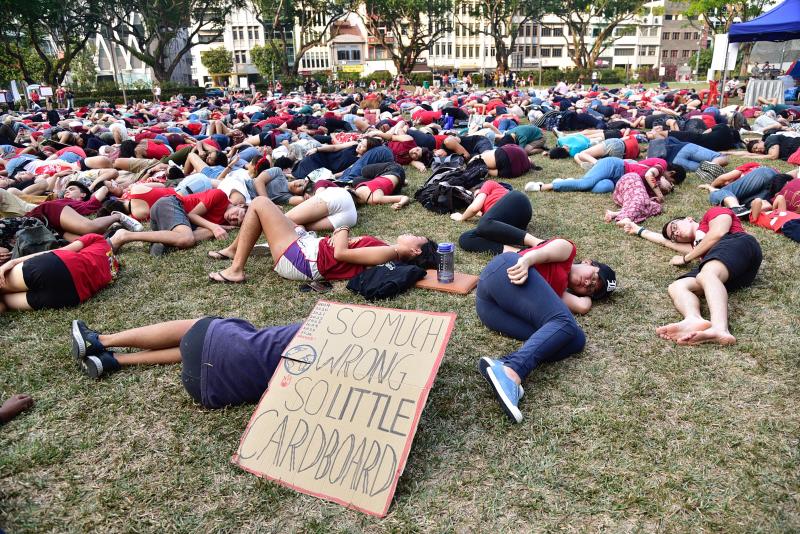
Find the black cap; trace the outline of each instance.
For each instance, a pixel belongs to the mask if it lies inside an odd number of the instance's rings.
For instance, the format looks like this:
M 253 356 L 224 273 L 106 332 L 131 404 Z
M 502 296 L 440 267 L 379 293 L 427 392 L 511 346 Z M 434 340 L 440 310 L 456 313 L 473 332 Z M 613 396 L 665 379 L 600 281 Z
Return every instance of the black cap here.
M 617 278 L 614 270 L 606 264 L 597 262 L 592 262 L 593 265 L 599 267 L 599 278 L 598 287 L 592 297 L 592 299 L 601 299 L 606 297 L 611 293 L 615 291 L 617 287 Z

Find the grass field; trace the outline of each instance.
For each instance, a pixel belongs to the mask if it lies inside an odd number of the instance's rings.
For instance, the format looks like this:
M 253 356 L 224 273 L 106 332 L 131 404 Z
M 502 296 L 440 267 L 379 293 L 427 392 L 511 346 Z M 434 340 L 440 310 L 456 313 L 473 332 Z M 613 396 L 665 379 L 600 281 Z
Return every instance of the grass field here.
M 526 419 L 519 426 L 508 423 L 474 366 L 478 356 L 506 354 L 520 344 L 483 328 L 474 311 L 474 296 L 460 297 L 415 290 L 385 304 L 392 307 L 457 312 L 457 323 L 387 518 L 378 519 L 265 482 L 231 465 L 230 460 L 252 411 L 250 406 L 208 412 L 193 404 L 181 385 L 179 366 L 128 369 L 96 383 L 77 372 L 70 355 L 69 321 L 76 317 L 105 332 L 166 320 L 212 314 L 243 317 L 259 325 L 301 320 L 317 299 L 274 274 L 263 259 L 251 260 L 247 285 L 209 285 L 205 274 L 221 266 L 205 256 L 215 242 L 155 260 L 136 244 L 123 251 L 123 274 L 113 286 L 77 309 L 0 316 L 0 396 L 27 391 L 38 400 L 34 409 L 0 429 L 0 527 L 11 533 L 100 531 L 105 532 L 540 532 L 544 531 L 675 532 L 787 532 L 800 530 L 800 394 L 798 390 L 800 303 L 798 245 L 779 235 L 752 228 L 764 248 L 764 262 L 755 286 L 730 296 L 731 328 L 739 343 L 731 347 L 678 347 L 655 336 L 655 327 L 678 319 L 665 289 L 680 270 L 667 264 L 672 252 L 627 235 L 602 221 L 603 210 L 612 206 L 610 195 L 533 193 L 533 235 L 566 236 L 577 242 L 579 255 L 610 263 L 619 274 L 620 291 L 578 320 L 587 333 L 588 345 L 581 355 L 538 369 L 529 377 L 521 407 Z M 429 213 L 414 203 L 399 214 L 382 207 L 363 208 L 357 232 L 393 238 L 399 233 L 418 232 L 440 241 L 454 241 L 469 225 Z M 701 215 L 708 205 L 693 176 L 667 199 L 665 214 L 646 223 L 653 229 L 675 214 Z M 574 163 L 543 160 L 537 180 L 579 175 Z M 477 275 L 490 257 L 457 251 L 457 269 Z M 327 298 L 345 302 L 364 302 L 339 283 Z M 412 193 L 425 177 L 412 173 L 408 190 Z M 520 189 L 534 174 L 510 182 Z

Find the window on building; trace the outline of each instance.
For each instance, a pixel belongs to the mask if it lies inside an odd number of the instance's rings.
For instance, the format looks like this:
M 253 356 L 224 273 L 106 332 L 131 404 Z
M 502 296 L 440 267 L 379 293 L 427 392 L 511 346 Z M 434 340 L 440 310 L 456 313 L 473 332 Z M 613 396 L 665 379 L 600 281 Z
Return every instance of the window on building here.
M 243 64 L 247 63 L 247 52 L 244 50 L 238 50 L 234 51 L 234 60 L 236 64 Z
M 615 48 L 614 51 L 614 55 L 617 56 L 633 56 L 635 52 L 635 48 Z
M 673 15 L 669 14 L 665 14 L 664 19 L 666 21 L 674 20 L 673 19 Z
M 563 48 L 561 47 L 556 47 L 558 48 L 553 48 L 551 53 L 552 57 L 562 57 L 563 55 Z
M 563 28 L 561 27 L 555 27 L 553 28 L 552 29 L 552 36 L 557 37 L 563 36 Z
M 670 40 L 670 34 L 669 32 L 665 32 L 663 35 L 663 40 Z
M 542 57 L 551 57 L 551 49 L 549 48 L 544 48 L 544 47 L 540 49 L 541 58 Z
M 691 51 L 689 50 L 682 50 L 681 55 L 682 58 L 686 58 L 690 57 L 691 53 Z
M 448 43 L 447 48 L 447 55 L 452 57 L 453 53 L 453 48 L 452 43 Z
M 672 40 L 679 40 L 680 38 L 680 32 L 672 32 Z
M 259 41 L 260 39 L 260 32 L 258 27 L 253 27 L 254 39 L 254 40 Z
M 248 39 L 250 39 L 252 41 L 254 38 L 253 29 L 255 28 L 251 27 L 248 27 Z
M 538 26 L 531 24 L 531 37 L 536 37 L 538 32 Z
M 337 47 L 336 51 L 337 53 L 337 61 L 341 62 L 344 61 L 361 61 L 361 52 L 360 47 L 356 46 L 352 46 L 350 47 Z
M 655 56 L 657 51 L 657 47 L 655 46 L 650 46 L 648 49 L 648 56 Z
M 552 30 L 551 28 L 547 26 L 543 26 L 541 29 L 541 36 L 543 37 L 547 37 L 551 36 Z
M 691 32 L 684 32 L 683 35 L 683 39 L 686 40 L 690 40 L 691 38 Z
M 666 59 L 667 57 L 668 59 L 669 51 L 665 50 L 664 50 L 662 52 L 662 58 Z
M 596 37 L 598 37 L 600 33 L 600 28 L 598 27 L 593 27 L 591 31 L 591 36 Z
M 675 58 L 677 57 L 678 50 L 671 50 L 670 53 L 670 57 Z
M 694 32 L 693 37 L 694 40 L 699 40 L 700 38 L 700 33 L 698 32 Z

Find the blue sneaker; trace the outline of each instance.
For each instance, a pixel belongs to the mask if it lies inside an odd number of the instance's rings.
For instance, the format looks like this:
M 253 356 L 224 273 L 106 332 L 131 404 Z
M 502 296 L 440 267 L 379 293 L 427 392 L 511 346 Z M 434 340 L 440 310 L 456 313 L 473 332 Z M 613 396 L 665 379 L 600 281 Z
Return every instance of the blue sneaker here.
M 99 333 L 88 328 L 84 322 L 80 320 L 73 320 L 71 328 L 73 358 L 80 364 L 85 357 L 100 354 L 104 352 L 105 348 L 99 340 Z
M 88 356 L 81 361 L 81 370 L 88 376 L 95 379 L 98 379 L 105 375 L 119 370 L 121 366 L 115 357 L 114 353 L 109 351 L 105 351 L 97 355 Z
M 479 359 L 477 367 L 482 376 L 485 378 L 492 388 L 498 401 L 506 414 L 513 422 L 520 423 L 523 419 L 522 414 L 518 407 L 519 400 L 524 392 L 521 387 L 513 382 L 505 373 L 502 362 L 487 357 L 483 357 Z

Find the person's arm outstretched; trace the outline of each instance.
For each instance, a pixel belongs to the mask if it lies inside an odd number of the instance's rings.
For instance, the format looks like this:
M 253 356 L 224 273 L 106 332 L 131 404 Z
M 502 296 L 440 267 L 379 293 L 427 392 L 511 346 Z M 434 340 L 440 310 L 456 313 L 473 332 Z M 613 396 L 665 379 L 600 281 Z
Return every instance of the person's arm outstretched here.
M 690 243 L 677 243 L 664 238 L 661 233 L 649 230 L 635 223 L 629 219 L 624 219 L 616 223 L 626 232 L 631 235 L 636 235 L 649 241 L 683 254 L 691 253 L 692 247 Z
M 694 259 L 704 256 L 719 240 L 729 232 L 732 225 L 732 218 L 728 215 L 719 215 L 709 222 L 709 230 L 698 244 L 689 252 L 681 256 L 674 256 L 670 261 L 671 265 L 681 266 L 689 263 Z
M 511 283 L 518 285 L 524 284 L 528 277 L 528 272 L 530 268 L 537 264 L 552 263 L 562 262 L 568 259 L 572 253 L 574 245 L 564 239 L 554 239 L 542 247 L 531 250 L 519 258 L 515 265 L 507 269 L 508 276 Z
M 455 221 L 466 221 L 477 215 L 483 208 L 487 195 L 484 193 L 478 193 L 471 204 L 465 209 L 463 213 L 454 212 L 449 216 Z

